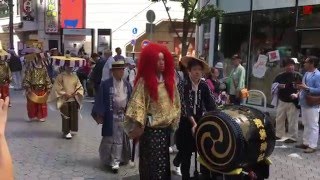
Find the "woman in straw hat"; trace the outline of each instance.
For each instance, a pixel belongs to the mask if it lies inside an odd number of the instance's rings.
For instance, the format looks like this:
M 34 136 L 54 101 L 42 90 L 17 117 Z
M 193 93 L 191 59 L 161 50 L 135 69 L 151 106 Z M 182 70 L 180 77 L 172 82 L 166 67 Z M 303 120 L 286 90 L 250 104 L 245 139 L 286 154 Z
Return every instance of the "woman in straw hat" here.
M 177 147 L 179 151 L 174 161 L 174 165 L 178 167 L 181 162 L 181 167 L 182 179 L 190 179 L 190 171 L 191 159 L 192 153 L 196 151 L 196 148 L 194 136 L 195 129 L 197 128 L 197 123 L 203 115 L 205 111 L 212 111 L 216 109 L 216 106 L 214 97 L 205 81 L 201 79 L 203 76 L 204 72 L 208 72 L 209 68 L 207 64 L 202 60 L 194 57 L 186 56 L 182 58 L 182 64 L 187 68 L 189 75 L 189 79 L 185 81 L 183 89 L 182 108 L 182 116 L 180 120 L 179 127 L 176 133 L 177 143 Z M 201 169 L 202 174 L 206 174 L 207 170 L 201 166 L 200 171 Z
M 46 68 L 43 62 L 40 54 L 33 53 L 25 56 L 26 60 L 30 62 L 34 62 L 35 64 L 27 70 L 23 80 L 23 87 L 25 88 L 27 97 L 27 106 L 28 116 L 30 121 L 37 120 L 41 122 L 44 122 L 48 114 L 47 109 L 47 105 L 46 101 L 48 93 L 52 86 L 50 77 L 49 76 Z
M 122 125 L 124 118 L 125 109 L 130 97 L 132 90 L 130 83 L 123 79 L 125 65 L 124 61 L 117 61 L 113 63 L 111 69 L 112 77 L 106 80 L 101 83 L 99 92 L 96 97 L 94 105 L 92 111 L 92 115 L 98 124 L 103 124 L 102 131 L 102 135 L 103 137 L 101 142 L 99 151 L 100 153 L 100 158 L 104 165 L 111 166 L 111 167 L 114 172 L 117 173 L 119 168 L 120 163 L 128 163 L 130 156 L 130 151 L 129 138 L 124 132 Z
M 143 48 L 141 53 L 138 65 L 138 72 L 132 97 L 127 107 L 125 123 L 126 131 L 132 139 L 139 139 L 139 153 L 140 157 L 139 162 L 139 171 L 141 180 L 151 180 L 170 179 L 170 158 L 169 154 L 170 136 L 170 132 L 177 127 L 178 121 L 180 117 L 180 100 L 178 91 L 175 83 L 174 64 L 172 55 L 164 46 L 152 43 Z

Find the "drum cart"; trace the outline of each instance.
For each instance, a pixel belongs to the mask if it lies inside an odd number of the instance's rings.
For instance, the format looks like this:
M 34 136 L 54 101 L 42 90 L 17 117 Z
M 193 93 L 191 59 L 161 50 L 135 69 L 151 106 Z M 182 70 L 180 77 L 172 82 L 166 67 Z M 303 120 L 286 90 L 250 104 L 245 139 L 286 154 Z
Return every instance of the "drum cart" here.
M 199 175 L 197 170 L 195 168 L 194 179 L 203 180 L 263 180 L 269 177 L 269 167 L 271 162 L 268 158 L 274 149 L 275 139 L 274 128 L 270 117 L 267 111 L 267 106 L 266 97 L 264 93 L 258 90 L 249 90 L 249 98 L 240 106 L 229 105 L 224 107 L 220 110 L 215 112 L 210 112 L 203 116 L 199 122 L 198 127 L 195 134 L 197 146 L 197 151 L 200 157 L 195 156 L 197 169 L 197 161 L 208 170 L 204 173 Z M 219 146 L 225 148 L 230 146 L 230 144 L 234 144 L 237 150 L 233 150 L 240 153 L 237 153 L 230 154 L 232 158 L 227 162 L 229 155 L 219 159 L 219 156 L 229 151 L 220 150 L 218 153 Z M 260 130 L 265 131 L 266 133 L 265 139 L 261 139 Z M 224 167 L 220 167 L 219 164 L 225 164 Z M 262 144 L 266 145 L 261 151 Z M 234 137 L 237 143 L 232 142 Z M 260 106 L 262 108 L 256 108 L 256 106 Z M 221 129 L 218 133 L 217 129 Z M 243 142 L 239 144 L 240 140 Z

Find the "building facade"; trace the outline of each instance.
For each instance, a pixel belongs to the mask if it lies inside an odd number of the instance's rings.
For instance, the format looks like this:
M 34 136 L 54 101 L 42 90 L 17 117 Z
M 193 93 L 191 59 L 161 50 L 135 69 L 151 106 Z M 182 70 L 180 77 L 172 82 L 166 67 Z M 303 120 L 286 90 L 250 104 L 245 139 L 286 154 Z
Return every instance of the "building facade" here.
M 146 33 L 146 23 L 148 23 L 146 16 L 147 12 L 151 10 L 155 12 L 154 24 L 168 19 L 168 16 L 162 2 L 158 2 L 154 3 L 148 0 L 119 0 L 115 1 L 87 0 L 87 7 L 86 22 L 87 28 L 91 28 L 95 30 L 95 39 L 100 42 L 104 40 L 106 36 L 102 35 L 101 37 L 97 31 L 100 29 L 110 29 L 112 37 L 112 49 L 119 47 L 124 50 L 127 44 L 134 41 L 139 37 Z M 174 20 L 183 18 L 183 10 L 181 6 L 181 2 L 177 2 L 168 0 L 167 5 L 170 9 L 169 11 L 171 16 Z M 100 52 L 103 48 L 99 49 L 99 45 L 95 48 Z M 153 40 L 153 37 L 147 36 L 148 40 Z M 100 44 L 102 43 L 96 42 L 96 44 Z
M 93 52 L 102 51 L 107 48 L 115 49 L 117 47 L 124 49 L 127 44 L 141 35 L 145 33 L 147 20 L 146 14 L 149 10 L 153 10 L 155 15 L 154 23 L 169 18 L 162 3 L 163 2 L 153 2 L 146 0 L 121 0 L 113 1 L 91 0 L 19 0 L 13 0 L 14 6 L 14 47 L 17 52 L 26 47 L 37 47 L 46 50 L 53 48 L 57 48 L 62 52 L 66 50 L 71 50 L 75 52 L 83 46 L 86 52 L 90 54 Z M 9 46 L 9 14 L 7 0 L 3 0 L 4 4 L 0 6 L 0 36 L 5 48 Z M 183 18 L 183 11 L 180 2 L 167 1 L 167 5 L 170 9 L 170 15 L 174 20 Z
M 320 0 L 221 0 L 215 2 L 218 7 L 226 12 L 220 20 L 213 19 L 211 23 L 215 22 L 215 29 L 209 31 L 211 37 L 215 37 L 215 41 L 208 45 L 213 47 L 214 51 L 209 53 L 216 54 L 208 59 L 213 65 L 220 60 L 225 63 L 226 75 L 228 75 L 231 63 L 230 58 L 233 54 L 237 53 L 241 55 L 243 63 L 247 70 L 247 88 L 262 90 L 267 95 L 269 102 L 271 98 L 270 91 L 271 85 L 275 77 L 281 70 L 281 59 L 286 56 L 291 57 L 295 57 L 301 60 L 308 55 L 313 55 L 320 56 L 320 42 L 319 44 L 320 26 L 319 22 L 320 14 Z M 265 56 L 269 57 L 267 61 L 263 60 Z

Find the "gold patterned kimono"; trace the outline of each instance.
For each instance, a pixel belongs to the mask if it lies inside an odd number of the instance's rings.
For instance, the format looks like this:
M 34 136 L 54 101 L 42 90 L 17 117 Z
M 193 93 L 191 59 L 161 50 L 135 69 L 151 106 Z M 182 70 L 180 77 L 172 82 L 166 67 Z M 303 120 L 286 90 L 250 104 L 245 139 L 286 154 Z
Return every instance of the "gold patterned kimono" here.
M 166 89 L 164 82 L 160 82 L 158 85 L 158 101 L 156 102 L 151 99 L 145 87 L 143 79 L 141 79 L 138 83 L 127 106 L 125 124 L 129 124 L 133 122 L 136 122 L 143 126 L 147 126 L 155 128 L 163 128 L 171 126 L 172 128 L 176 128 L 179 122 L 180 117 L 181 107 L 179 95 L 177 88 L 175 86 L 174 98 L 174 102 L 172 103 Z M 152 114 L 153 119 L 148 126 L 146 123 L 148 114 Z
M 0 61 L 0 84 L 10 83 L 8 82 L 10 82 L 12 78 L 10 69 L 7 63 L 8 62 L 2 61 Z
M 37 67 L 27 70 L 23 81 L 23 86 L 24 88 L 28 88 L 40 90 L 46 90 L 51 89 L 52 85 L 50 78 L 47 71 L 46 67 L 42 65 L 41 67 Z
M 176 128 L 180 117 L 181 105 L 177 86 L 174 90 L 174 101 L 172 102 L 166 89 L 165 83 L 160 80 L 158 83 L 158 100 L 154 101 L 150 96 L 146 88 L 143 80 L 141 79 L 138 83 L 127 106 L 127 110 L 125 116 L 124 128 L 127 133 L 134 129 L 138 125 L 145 127 L 143 133 L 139 139 L 139 172 L 141 180 L 151 180 L 170 179 L 170 163 L 169 148 L 171 128 Z
M 0 92 L 1 96 L 0 98 L 5 99 L 8 95 L 9 97 L 9 84 L 12 78 L 10 69 L 8 65 L 5 61 L 0 61 Z
M 44 97 L 46 96 L 48 91 L 51 89 L 52 85 L 51 81 L 47 72 L 47 70 L 45 66 L 41 65 L 28 70 L 25 74 L 23 81 L 23 87 L 27 90 L 32 91 L 27 93 L 27 107 L 28 117 L 32 120 L 39 120 L 44 121 L 48 114 L 47 109 L 47 104 L 42 102 L 32 100 L 29 95 L 32 94 L 36 95 L 38 97 Z

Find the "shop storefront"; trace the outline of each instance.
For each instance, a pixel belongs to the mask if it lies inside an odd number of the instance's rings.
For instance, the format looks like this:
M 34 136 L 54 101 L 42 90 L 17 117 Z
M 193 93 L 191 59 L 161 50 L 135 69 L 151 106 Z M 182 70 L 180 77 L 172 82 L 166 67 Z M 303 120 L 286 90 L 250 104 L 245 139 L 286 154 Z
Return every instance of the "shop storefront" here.
M 68 50 L 76 55 L 78 54 L 79 49 L 83 47 L 85 52 L 89 54 L 92 54 L 94 46 L 94 29 L 62 29 L 61 40 L 62 53 Z
M 226 13 L 219 21 L 219 30 L 216 34 L 219 38 L 217 46 L 216 53 L 220 52 L 225 56 L 224 60 L 218 59 L 224 62 L 226 69 L 226 74 L 230 73 L 231 65 L 230 57 L 237 52 L 242 57 L 243 63 L 247 70 L 247 86 L 251 89 L 255 89 L 262 90 L 267 95 L 269 102 L 271 98 L 270 91 L 271 85 L 275 77 L 281 70 L 281 59 L 286 56 L 295 57 L 301 60 L 307 55 L 313 55 L 320 56 L 320 6 L 320 2 L 307 0 L 304 1 L 274 0 L 265 1 L 261 0 L 240 0 L 236 1 L 228 0 L 220 0 L 219 5 Z M 263 57 L 268 57 L 265 63 Z M 280 57 L 271 57 L 275 54 Z

